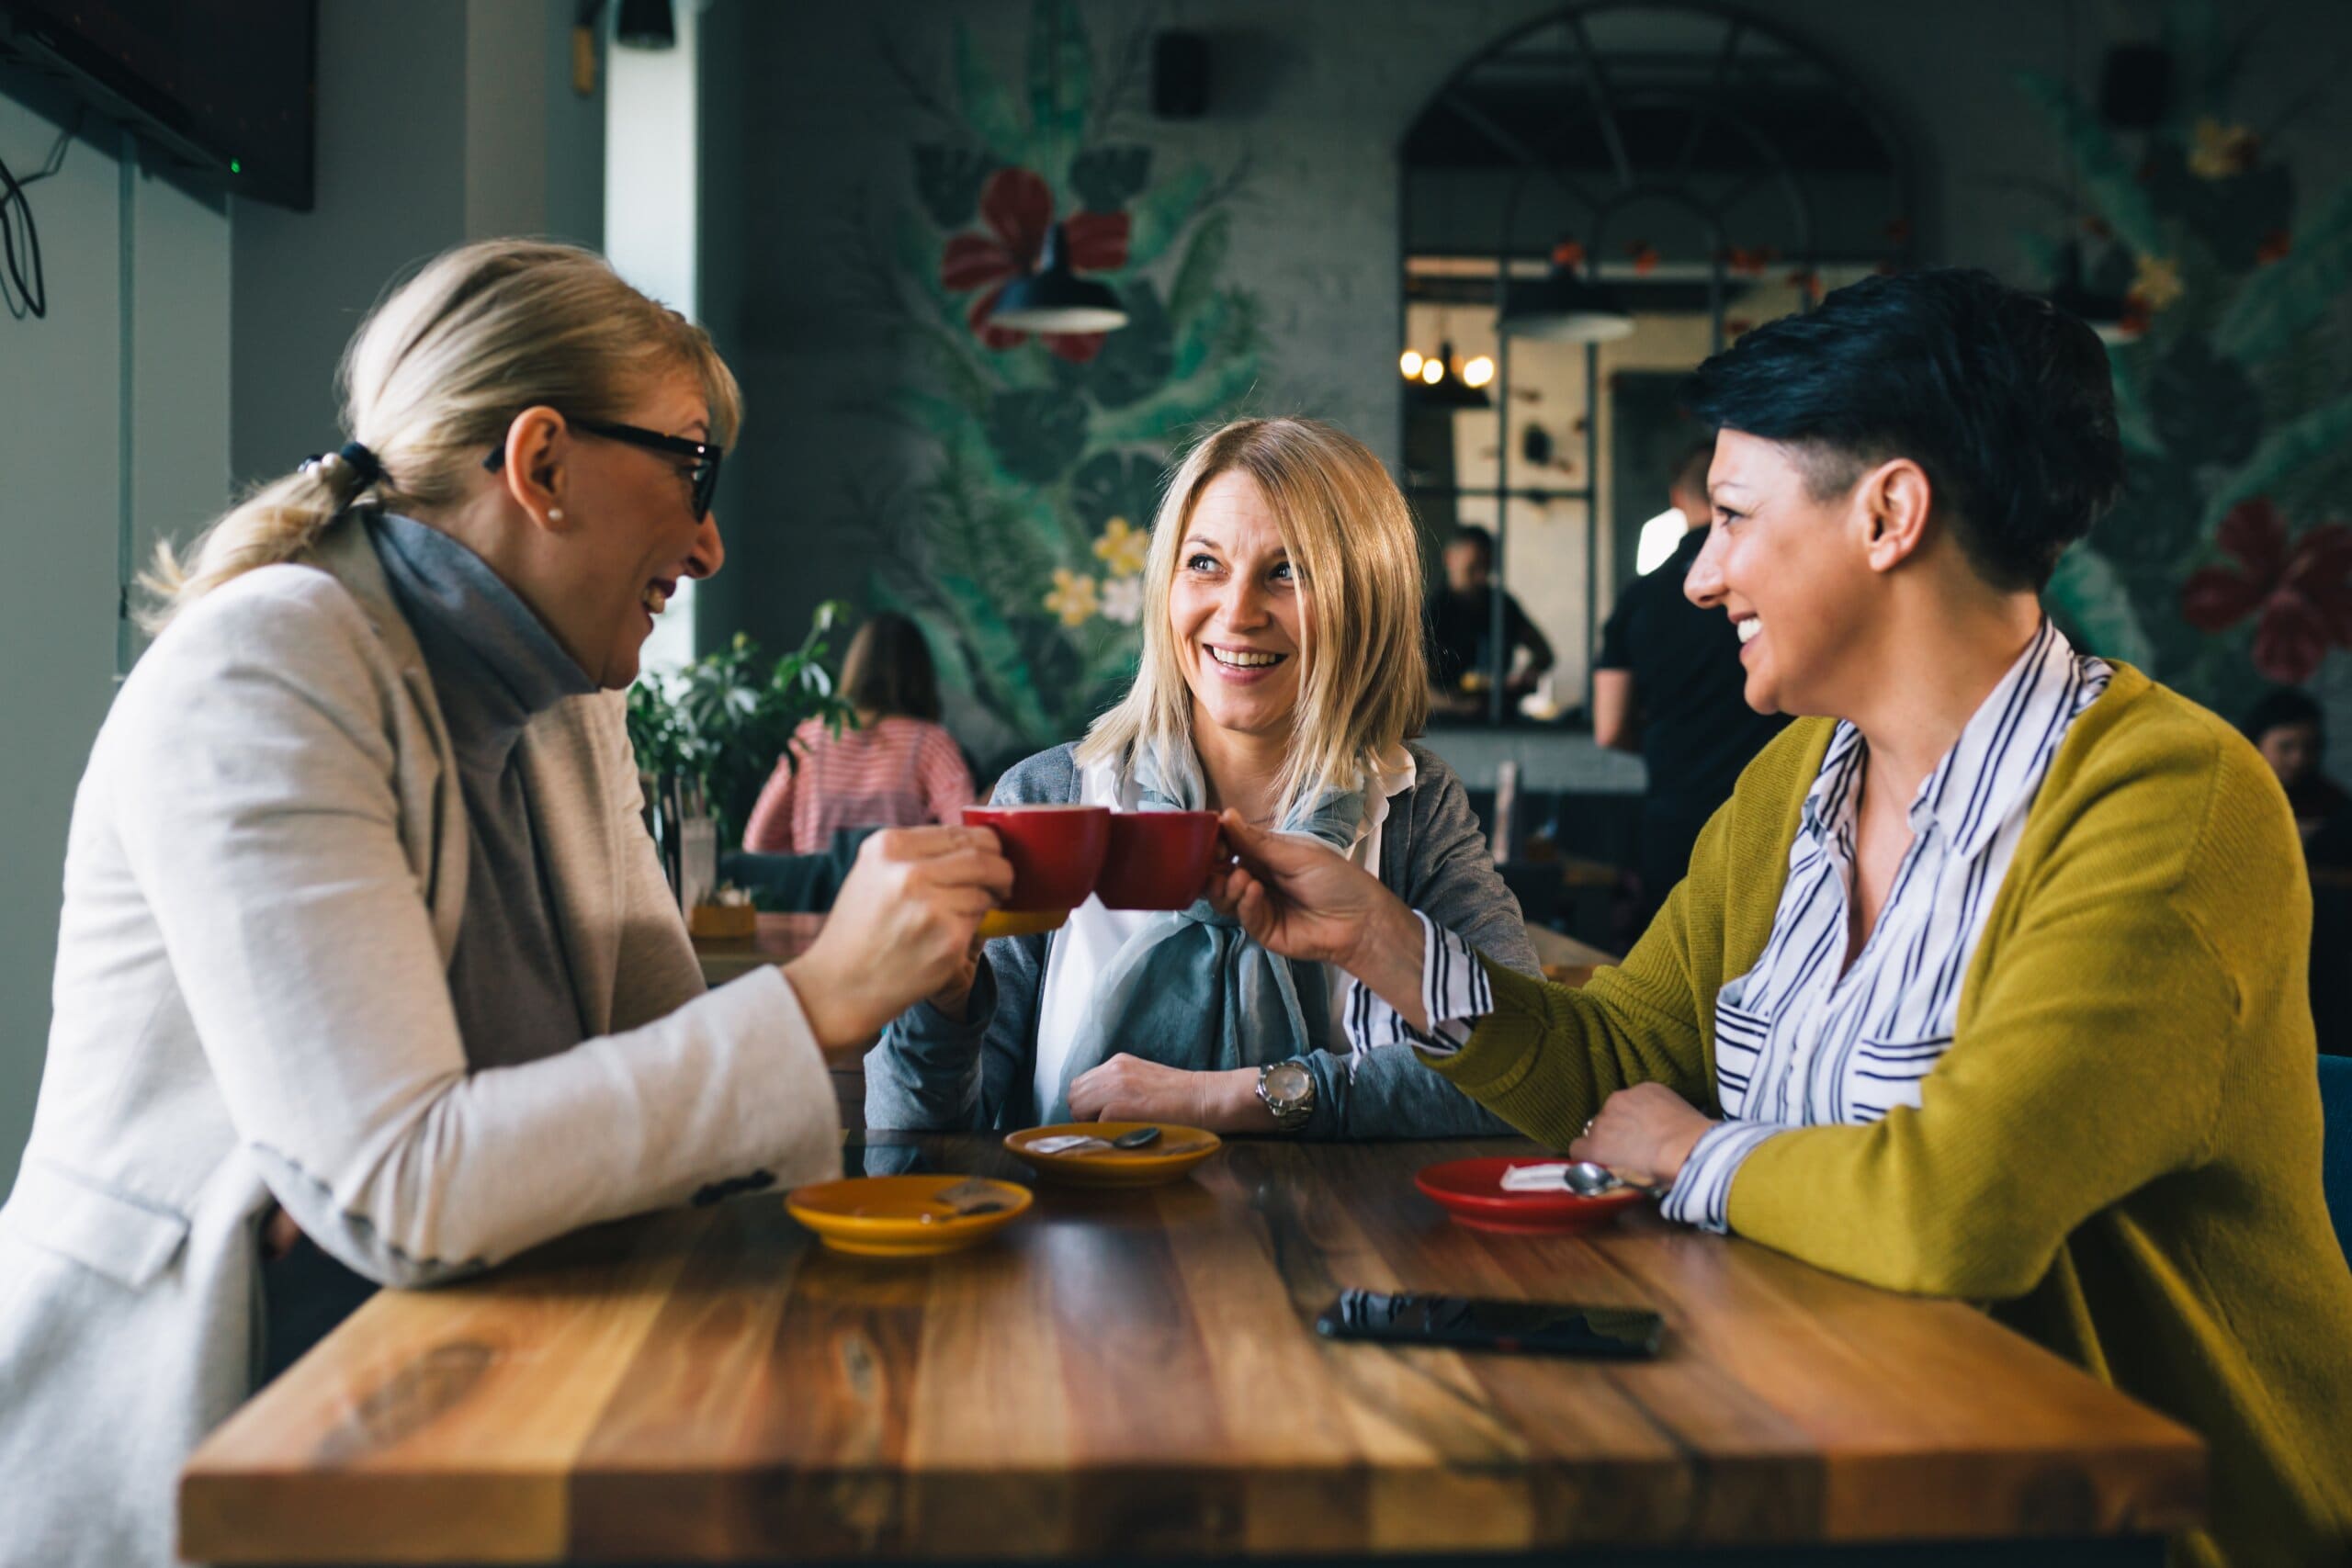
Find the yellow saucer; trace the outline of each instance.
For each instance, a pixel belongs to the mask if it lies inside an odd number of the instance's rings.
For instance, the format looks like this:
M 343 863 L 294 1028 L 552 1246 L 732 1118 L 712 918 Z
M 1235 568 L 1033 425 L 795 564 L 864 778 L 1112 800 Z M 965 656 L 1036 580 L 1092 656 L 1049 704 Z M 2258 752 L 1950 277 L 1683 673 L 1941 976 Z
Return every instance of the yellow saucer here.
M 978 929 L 978 934 L 983 940 L 1035 935 L 1057 930 L 1066 923 L 1069 910 L 1023 911 L 992 909 L 984 914 Z
M 981 1241 L 1019 1217 L 1034 1201 L 1032 1191 L 1018 1183 L 949 1174 L 856 1178 L 801 1187 L 786 1197 L 786 1211 L 832 1249 L 859 1256 L 899 1258 L 927 1257 L 956 1251 Z M 989 1213 L 959 1214 L 953 1204 L 940 1200 L 939 1193 L 968 1182 L 985 1190 L 989 1201 L 1004 1201 L 1008 1206 Z
M 1007 1149 L 1046 1179 L 1067 1185 L 1099 1187 L 1148 1187 L 1179 1179 L 1222 1147 L 1219 1136 L 1206 1130 L 1164 1122 L 1107 1121 L 1039 1127 L 1011 1133 L 1003 1139 Z M 1109 1140 L 1146 1125 L 1158 1125 L 1161 1138 L 1140 1149 L 1046 1154 L 1033 1146 L 1039 1141 L 1058 1135 L 1085 1134 Z

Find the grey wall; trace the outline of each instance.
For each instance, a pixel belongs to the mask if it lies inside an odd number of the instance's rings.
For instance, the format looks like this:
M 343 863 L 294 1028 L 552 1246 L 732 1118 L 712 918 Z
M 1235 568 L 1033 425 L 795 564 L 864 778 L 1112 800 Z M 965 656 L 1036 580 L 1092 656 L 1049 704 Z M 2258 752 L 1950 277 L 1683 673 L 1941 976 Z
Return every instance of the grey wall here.
M 125 569 L 145 559 L 159 532 L 184 533 L 215 512 L 226 489 L 230 370 L 230 221 L 221 205 L 141 173 L 113 128 L 100 125 L 72 145 L 57 176 L 28 187 L 48 277 L 48 318 L 0 321 L 0 534 L 17 564 L 11 613 L 0 619 L 0 796 L 9 807 L 0 834 L 0 881 L 11 893 L 0 908 L 0 1190 L 12 1181 L 30 1117 L 45 1043 L 64 847 L 74 784 L 113 694 L 119 658 L 131 651 L 117 614 Z M 39 164 L 72 109 L 40 82 L 0 73 L 0 156 L 19 175 Z
M 569 0 L 340 0 L 320 8 L 317 206 L 306 214 L 240 201 L 234 226 L 233 470 L 242 483 L 269 479 L 337 439 L 333 373 L 345 344 L 387 285 L 438 252 L 469 240 L 508 234 L 543 234 L 594 245 L 602 242 L 602 94 L 581 98 L 570 87 Z
M 0 1191 L 12 1180 L 37 1087 L 46 1034 L 62 865 L 74 786 L 111 697 L 118 663 L 138 651 L 116 616 L 125 526 L 140 560 L 162 534 L 186 538 L 220 511 L 233 485 L 274 476 L 335 438 L 334 362 L 363 313 L 397 273 L 447 245 L 497 233 L 544 233 L 596 244 L 602 232 L 603 101 L 571 89 L 568 0 L 336 0 L 320 8 L 317 208 L 308 214 L 194 196 L 119 163 L 119 134 L 101 124 L 73 148 L 59 176 L 30 187 L 51 285 L 47 321 L 0 321 L 0 532 L 18 559 L 17 604 L 0 622 L 0 658 L 12 677 L 0 689 L 0 787 L 11 807 L 0 829 L 0 877 L 12 891 L 0 921 Z M 0 74 L 0 155 L 20 175 L 37 165 L 74 106 L 46 82 Z
M 922 452 L 865 412 L 907 367 L 869 320 L 842 308 L 854 224 L 905 200 L 910 145 L 944 137 L 888 67 L 882 39 L 939 76 L 955 21 L 964 19 L 999 73 L 1017 80 L 1030 15 L 1029 0 L 897 0 L 885 9 L 716 0 L 707 64 L 705 311 L 745 383 L 752 420 L 723 498 L 729 568 L 702 590 L 704 646 L 746 628 L 773 649 L 796 639 L 819 599 L 862 594 L 875 544 L 851 522 L 850 488 L 904 482 Z M 1265 306 L 1265 401 L 1338 420 L 1393 460 L 1397 438 L 1398 254 L 1396 150 L 1410 122 L 1453 70 L 1553 0 L 1089 0 L 1081 11 L 1097 50 L 1140 20 L 1202 32 L 1213 40 L 1213 110 L 1201 121 L 1143 127 L 1159 158 L 1226 166 L 1246 155 L 1253 173 L 1235 214 L 1233 273 Z M 1925 260 L 1983 265 L 2027 281 L 2013 237 L 2019 228 L 2051 228 L 2051 207 L 2016 188 L 2019 177 L 2055 178 L 2058 148 L 2012 83 L 2016 72 L 2064 67 L 2068 5 L 2041 0 L 1891 6 L 1877 0 L 1774 0 L 1757 7 L 1871 86 L 1913 145 L 1922 201 L 1912 220 Z M 2327 62 L 2352 45 L 2352 11 L 2335 0 L 2278 4 L 2249 55 L 2240 103 L 2282 107 L 2319 85 Z M 2296 126 L 2287 142 L 2308 205 L 2352 175 L 2352 94 L 2335 91 Z M 2154 11 L 2075 0 L 2077 77 L 2087 84 L 2110 29 L 2154 20 Z M 2337 658 L 2324 679 L 2344 690 L 2338 761 L 2352 765 L 2352 661 Z

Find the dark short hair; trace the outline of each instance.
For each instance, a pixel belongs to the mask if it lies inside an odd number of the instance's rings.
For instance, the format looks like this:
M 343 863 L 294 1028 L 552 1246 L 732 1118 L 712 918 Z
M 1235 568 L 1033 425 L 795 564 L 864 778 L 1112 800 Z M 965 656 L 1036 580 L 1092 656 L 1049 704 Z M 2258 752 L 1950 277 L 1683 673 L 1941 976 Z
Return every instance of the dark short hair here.
M 2009 288 L 1981 269 L 1934 269 L 1867 278 L 1830 293 L 1816 309 L 1781 318 L 1752 331 L 1701 366 L 1685 387 L 1685 405 L 1701 420 L 1804 450 L 1813 494 L 1824 500 L 1849 489 L 1865 468 L 1900 456 L 1918 463 L 1933 488 L 1937 513 L 1952 526 L 1969 561 L 1987 581 L 2005 590 L 2040 589 L 2068 545 L 2085 536 L 2122 490 L 2124 472 L 2107 353 L 2088 326 L 2039 297 Z
M 1676 463 L 1668 487 L 1668 494 L 1684 490 L 1695 490 L 1703 499 L 1706 495 L 1708 477 L 1715 446 L 1714 436 L 1711 434 L 1704 439 L 1693 442 L 1682 451 Z
M 942 713 L 934 665 L 920 627 L 908 616 L 882 611 L 867 620 L 852 638 L 842 671 L 842 696 L 855 707 L 883 716 L 899 716 L 937 722 Z
M 2290 687 L 2278 687 L 2266 692 L 2250 709 L 2243 730 L 2248 739 L 2257 744 L 2272 729 L 2307 723 L 2324 734 L 2324 712 L 2319 703 L 2302 689 Z
M 1495 541 L 1492 534 L 1483 526 L 1473 525 L 1461 525 L 1454 529 L 1448 541 L 1449 546 L 1464 544 L 1476 546 L 1489 563 L 1495 558 Z

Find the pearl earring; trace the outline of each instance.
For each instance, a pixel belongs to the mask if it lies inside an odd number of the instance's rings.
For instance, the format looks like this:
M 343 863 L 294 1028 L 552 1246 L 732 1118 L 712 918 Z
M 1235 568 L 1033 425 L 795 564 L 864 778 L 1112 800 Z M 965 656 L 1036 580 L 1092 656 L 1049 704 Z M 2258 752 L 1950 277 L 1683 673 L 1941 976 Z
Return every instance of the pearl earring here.
M 563 520 L 565 514 L 560 507 L 551 507 L 548 510 L 547 517 L 549 522 L 560 522 Z

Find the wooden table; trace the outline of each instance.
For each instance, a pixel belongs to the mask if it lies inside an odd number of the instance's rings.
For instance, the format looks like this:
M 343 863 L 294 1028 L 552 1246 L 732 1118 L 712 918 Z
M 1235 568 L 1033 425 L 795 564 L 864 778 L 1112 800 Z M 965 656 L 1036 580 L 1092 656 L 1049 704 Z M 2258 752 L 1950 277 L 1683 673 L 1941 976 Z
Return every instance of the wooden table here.
M 771 1194 L 611 1225 L 560 1242 L 476 1282 L 426 1292 L 384 1292 L 209 1438 L 184 1472 L 181 1552 L 219 1563 L 1215 1558 L 1663 1548 L 1705 1562 L 1793 1562 L 1833 1543 L 1946 1543 L 1931 1562 L 1969 1555 L 1950 1542 L 1999 1543 L 2003 1562 L 2158 1562 L 2164 1535 L 2201 1522 L 2205 1456 L 2196 1438 L 1961 1304 L 1905 1299 L 1838 1280 L 1749 1244 L 1682 1232 L 1646 1213 L 1591 1238 L 1507 1238 L 1456 1228 L 1412 1188 L 1411 1172 L 1436 1158 L 1525 1149 L 1518 1142 L 1339 1145 L 1239 1140 L 1180 1185 L 1126 1195 L 1039 1189 L 1037 1208 L 984 1248 L 925 1263 L 859 1261 L 819 1249 Z M 1325 1342 L 1309 1324 L 1343 1284 L 1656 1306 L 1670 1325 L 1661 1359 L 1612 1364 Z M 1016 1172 L 994 1137 L 876 1137 L 851 1142 L 849 1167 Z

